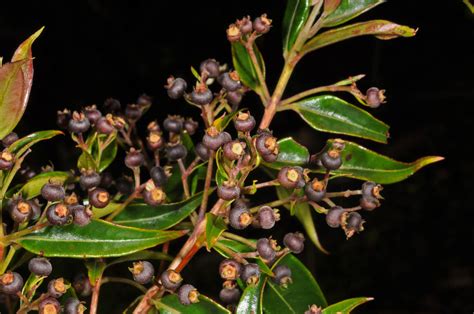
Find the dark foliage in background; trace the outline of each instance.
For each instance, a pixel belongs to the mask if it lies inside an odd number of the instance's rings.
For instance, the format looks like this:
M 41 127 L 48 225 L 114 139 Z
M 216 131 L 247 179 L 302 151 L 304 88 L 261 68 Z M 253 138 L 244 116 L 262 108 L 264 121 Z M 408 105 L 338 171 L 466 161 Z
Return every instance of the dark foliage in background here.
M 439 154 L 446 157 L 445 161 L 423 171 L 401 184 L 386 187 L 384 194 L 387 200 L 381 209 L 370 214 L 370 224 L 363 233 L 345 242 L 342 233 L 331 232 L 322 222 L 318 228 L 323 242 L 332 254 L 326 257 L 315 250 L 307 250 L 303 260 L 314 273 L 330 301 L 358 295 L 374 296 L 376 300 L 364 307 L 364 312 L 381 313 L 459 313 L 473 311 L 474 275 L 470 254 L 474 237 L 469 207 L 473 200 L 471 179 L 474 174 L 474 163 L 468 151 L 474 96 L 473 62 L 474 18 L 460 0 L 441 3 L 393 0 L 368 13 L 367 18 L 376 16 L 421 28 L 416 37 L 408 40 L 381 42 L 371 38 L 360 38 L 319 51 L 297 68 L 287 94 L 314 86 L 334 82 L 349 74 L 367 73 L 367 77 L 359 84 L 362 89 L 377 86 L 387 89 L 388 103 L 375 113 L 392 127 L 390 145 L 362 143 L 399 160 L 412 160 L 419 156 Z M 57 1 L 3 4 L 0 13 L 0 52 L 13 51 L 21 38 L 25 38 L 42 25 L 47 25 L 42 37 L 35 45 L 35 79 L 28 109 L 17 131 L 22 135 L 54 124 L 56 111 L 66 106 L 78 108 L 84 104 L 101 103 L 105 98 L 113 96 L 125 103 L 134 101 L 137 95 L 144 92 L 155 97 L 155 104 L 147 118 L 158 117 L 160 121 L 169 113 L 192 114 L 188 105 L 178 106 L 167 98 L 163 86 L 169 74 L 191 78 L 189 67 L 209 57 L 230 63 L 230 50 L 225 35 L 225 27 L 237 18 L 249 14 L 254 17 L 266 11 L 275 22 L 275 28 L 258 44 L 266 58 L 268 78 L 272 84 L 276 80 L 282 61 L 279 53 L 268 53 L 280 47 L 280 27 L 284 6 L 283 1 L 204 1 L 184 3 L 169 1 L 90 1 L 80 3 L 61 2 Z M 301 142 L 314 150 L 321 147 L 326 138 L 315 138 L 293 113 L 284 113 L 275 119 L 273 127 L 281 136 L 298 134 Z M 50 156 L 60 156 L 67 147 L 59 139 L 37 148 L 35 154 L 38 167 L 51 159 L 48 152 L 58 150 Z M 209 262 L 217 265 L 218 261 L 207 261 L 203 254 L 185 274 L 188 278 L 199 267 L 209 269 Z M 194 283 L 212 281 L 216 274 L 201 272 L 190 280 Z M 53 159 L 52 163 L 59 169 L 71 167 L 71 159 Z M 279 235 L 298 229 L 300 224 L 280 226 Z M 247 96 L 244 105 L 249 107 L 258 100 Z M 219 282 L 210 282 L 210 289 L 219 290 Z M 105 287 L 102 296 L 117 292 Z

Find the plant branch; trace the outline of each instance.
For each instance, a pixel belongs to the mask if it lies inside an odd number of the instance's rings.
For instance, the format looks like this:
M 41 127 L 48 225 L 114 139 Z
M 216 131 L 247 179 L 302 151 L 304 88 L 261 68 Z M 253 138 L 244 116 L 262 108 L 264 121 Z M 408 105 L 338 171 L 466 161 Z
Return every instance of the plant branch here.
M 97 312 L 99 297 L 100 289 L 102 281 L 102 276 L 100 276 L 96 281 L 94 286 L 93 287 L 91 300 L 90 309 L 90 314 L 96 314 Z
M 179 167 L 181 174 L 181 179 L 184 192 L 186 200 L 190 198 L 190 194 L 189 187 L 187 180 L 187 172 L 184 164 L 182 159 L 179 159 L 178 162 Z
M 145 184 L 141 184 L 143 185 L 138 186 L 135 190 L 125 201 L 106 218 L 106 221 L 111 221 L 127 207 L 134 199 L 138 197 L 145 187 Z
M 299 100 L 311 95 L 328 91 L 331 92 L 335 92 L 342 91 L 351 93 L 354 97 L 362 99 L 365 97 L 358 89 L 353 86 L 346 86 L 330 85 L 327 86 L 323 86 L 310 89 L 299 93 L 286 99 L 281 101 L 280 104 L 281 107 L 289 105 L 298 101 Z
M 265 78 L 263 74 L 262 68 L 261 68 L 256 56 L 254 48 L 254 45 L 256 37 L 256 33 L 255 32 L 248 38 L 247 42 L 242 40 L 242 43 L 245 47 L 250 57 L 256 71 L 257 77 L 262 88 L 263 93 L 264 105 L 270 98 L 270 94 L 268 88 L 266 84 Z
M 117 277 L 104 277 L 102 280 L 102 284 L 109 283 L 122 283 L 130 285 L 136 288 L 142 292 L 142 293 L 146 293 L 147 291 L 147 289 L 142 285 L 138 283 L 133 280 L 125 278 Z
M 199 211 L 198 222 L 203 220 L 204 218 L 205 213 L 207 209 L 207 205 L 209 196 L 209 192 L 211 184 L 212 179 L 213 169 L 214 157 L 215 155 L 213 151 L 210 151 L 205 181 L 205 183 L 202 202 L 201 203 Z
M 222 235 L 225 238 L 237 241 L 250 247 L 254 249 L 256 249 L 256 243 L 251 241 L 244 237 L 228 232 L 223 232 Z

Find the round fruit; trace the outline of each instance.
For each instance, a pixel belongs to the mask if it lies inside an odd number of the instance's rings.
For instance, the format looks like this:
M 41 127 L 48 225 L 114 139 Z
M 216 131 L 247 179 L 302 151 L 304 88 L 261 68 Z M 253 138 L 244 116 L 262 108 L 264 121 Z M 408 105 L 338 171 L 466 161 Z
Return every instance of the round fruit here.
M 264 229 L 270 229 L 274 227 L 275 223 L 278 219 L 279 218 L 278 216 L 273 209 L 269 206 L 263 206 L 259 208 L 257 216 L 257 219 L 261 228 Z
M 189 284 L 185 284 L 179 288 L 178 293 L 177 293 L 180 303 L 184 305 L 188 305 L 199 302 L 199 293 L 195 287 Z
M 192 102 L 199 105 L 206 105 L 210 103 L 213 99 L 213 93 L 206 87 L 208 86 L 202 86 L 204 87 L 199 87 L 193 90 L 190 97 Z
M 0 292 L 11 295 L 13 295 L 20 291 L 21 291 L 24 282 L 22 276 L 16 272 L 7 271 L 7 272 L 0 276 Z
M 257 241 L 257 251 L 260 257 L 267 261 L 273 261 L 276 256 L 276 252 L 275 251 L 274 246 L 270 240 L 266 238 L 262 238 Z
M 78 204 L 74 204 L 76 205 L 70 205 L 69 208 L 73 216 L 73 223 L 79 226 L 84 226 L 90 223 L 93 213 L 90 209 L 91 208 Z
M 323 182 L 319 181 L 316 178 L 309 182 L 305 185 L 305 194 L 308 200 L 315 202 L 319 202 L 320 201 L 325 197 L 326 191 L 325 187 Z
M 292 282 L 291 274 L 292 275 L 291 269 L 288 266 L 284 265 L 277 265 L 273 270 L 274 276 L 273 281 L 278 284 L 284 286 Z
M 225 288 L 225 287 L 220 291 L 219 296 L 220 300 L 226 305 L 232 304 L 236 304 L 240 299 L 241 293 L 239 289 L 235 287 L 231 288 Z
M 302 168 L 298 167 L 284 167 L 280 169 L 280 170 L 277 177 L 280 184 L 282 186 L 288 189 L 300 188 L 304 186 L 305 182 L 304 181 Z
M 243 93 L 239 90 L 235 90 L 237 91 L 228 91 L 226 95 L 226 99 L 230 105 L 231 105 L 234 107 L 238 106 L 241 102 L 243 97 Z
M 324 152 L 321 156 L 321 162 L 324 167 L 328 170 L 337 170 L 342 164 L 342 159 L 340 155 L 340 151 L 336 150 L 332 149 L 334 150 L 329 150 L 328 152 Z
M 86 309 L 84 305 L 79 301 L 79 299 L 72 297 L 71 297 L 67 299 L 64 304 L 64 314 L 82 314 L 84 313 Z
M 284 245 L 292 252 L 297 254 L 301 253 L 304 249 L 304 243 L 305 239 L 303 234 L 298 232 L 294 233 L 290 233 L 286 234 L 283 240 Z
M 240 276 L 241 269 L 241 265 L 236 261 L 232 259 L 224 259 L 220 264 L 219 269 L 219 273 L 222 279 L 227 280 L 235 280 L 239 278 Z
M 66 205 L 62 203 L 58 203 L 58 204 L 51 205 L 47 210 L 46 215 L 48 222 L 52 225 L 63 225 L 69 223 L 71 217 L 71 213 Z
M 252 222 L 252 214 L 251 214 L 246 206 L 235 206 L 230 210 L 229 215 L 229 222 L 232 227 L 239 230 L 243 229 L 250 225 Z
M 92 125 L 96 124 L 98 120 L 102 117 L 102 113 L 97 109 L 95 105 L 91 105 L 93 106 L 88 106 L 84 108 L 83 112 L 86 117 L 90 122 Z
M 190 136 L 191 135 L 195 134 L 196 131 L 199 126 L 199 124 L 198 122 L 193 120 L 192 118 L 189 118 L 185 120 L 184 124 L 184 128 L 187 132 Z
M 253 31 L 253 27 L 252 22 L 250 18 L 250 16 L 249 16 L 242 18 L 243 19 L 237 21 L 237 24 L 242 34 L 249 34 Z
M 131 148 L 129 152 L 127 154 L 125 158 L 125 164 L 127 167 L 132 169 L 138 167 L 142 166 L 144 163 L 144 156 L 141 152 L 136 150 L 133 148 Z
M 82 297 L 86 297 L 90 295 L 92 292 L 92 286 L 91 286 L 89 278 L 84 274 L 83 273 L 79 273 L 79 274 L 75 276 L 72 286 L 77 294 Z
M 163 125 L 164 129 L 168 131 L 168 132 L 177 133 L 177 134 L 181 132 L 183 128 L 183 121 L 182 117 L 178 116 L 172 116 L 170 115 L 164 120 Z
M 349 213 L 346 219 L 345 229 L 346 228 L 348 230 L 352 230 L 358 232 L 363 230 L 363 225 L 364 221 L 359 213 L 355 212 L 350 212 L 352 213 Z
M 151 206 L 157 206 L 161 204 L 165 201 L 166 197 L 166 195 L 162 188 L 153 186 L 154 187 L 146 188 L 143 192 L 143 198 L 145 202 L 146 203 Z
M 49 182 L 51 183 L 47 183 L 42 187 L 41 192 L 42 197 L 48 201 L 53 202 L 58 201 L 64 199 L 65 195 L 65 190 L 63 186 L 59 184 L 53 183 Z
M 230 24 L 228 28 L 226 30 L 227 38 L 229 41 L 230 42 L 236 42 L 240 40 L 242 34 L 239 27 L 238 26 L 234 24 Z
M 223 147 L 223 154 L 226 159 L 233 161 L 233 160 L 237 160 L 242 157 L 245 153 L 245 150 L 246 144 L 237 140 L 236 140 L 226 143 Z
M 87 190 L 92 189 L 100 185 L 101 181 L 101 175 L 96 172 L 92 170 L 87 170 L 82 173 L 79 180 L 80 185 L 82 189 Z
M 166 184 L 168 180 L 168 176 L 167 176 L 165 171 L 162 167 L 158 166 L 154 166 L 150 171 L 150 176 L 154 183 L 157 187 L 162 187 Z
M 385 99 L 384 90 L 379 90 L 379 89 L 375 87 L 370 87 L 366 92 L 366 102 L 368 106 L 373 108 L 377 108 L 383 103 L 385 103 Z
M 329 210 L 326 215 L 326 221 L 328 225 L 332 228 L 337 228 L 340 226 L 341 222 L 341 216 L 344 212 L 344 208 L 343 208 L 339 206 L 335 206 L 330 209 Z
M 110 196 L 107 190 L 106 190 L 102 188 L 96 188 L 94 189 L 89 191 L 88 195 L 89 199 L 89 203 L 93 206 L 97 208 L 103 208 L 107 206 L 109 204 L 110 200 Z
M 181 144 L 177 143 L 179 144 L 169 145 L 166 150 L 167 157 L 169 161 L 177 161 L 177 160 L 185 158 L 187 155 L 187 151 L 186 147 L 182 144 Z
M 49 260 L 43 257 L 35 257 L 30 260 L 28 264 L 28 268 L 30 272 L 38 276 L 48 276 L 51 274 L 52 270 L 52 266 Z
M 48 284 L 47 290 L 50 296 L 57 298 L 61 297 L 67 290 L 70 286 L 66 284 L 65 283 L 63 278 L 59 278 L 57 279 L 51 280 Z
M 241 275 L 241 279 L 245 281 L 248 284 L 254 284 L 258 283 L 260 276 L 260 269 L 258 265 L 254 263 L 249 263 L 245 265 L 244 264 Z
M 169 78 L 168 79 L 168 84 L 164 87 L 168 90 L 167 91 L 168 96 L 172 99 L 177 99 L 181 98 L 184 94 L 187 88 L 187 84 L 185 80 L 181 78 L 175 78 L 171 77 Z
M 160 277 L 161 282 L 163 286 L 165 289 L 173 291 L 177 289 L 181 284 L 183 280 L 183 279 L 179 273 L 173 270 L 169 269 L 165 271 L 164 271 Z
M 75 111 L 72 116 L 72 120 L 71 118 L 68 123 L 68 128 L 69 132 L 79 134 L 87 132 L 90 127 L 90 123 L 89 121 L 83 113 L 79 113 Z
M 71 117 L 71 114 L 69 110 L 67 109 L 62 110 L 64 111 L 57 111 L 56 122 L 57 125 L 60 129 L 65 130 L 68 128 L 68 124 Z
M 150 150 L 155 151 L 161 148 L 165 145 L 165 140 L 164 140 L 160 131 L 151 131 L 148 136 L 147 139 L 147 145 Z
M 232 183 L 228 182 L 224 182 L 223 184 L 217 187 L 217 193 L 218 197 L 224 200 L 228 201 L 233 200 L 239 197 L 240 195 L 240 188 L 236 185 Z
M 133 275 L 133 279 L 137 282 L 141 284 L 145 284 L 150 283 L 152 279 L 155 271 L 153 266 L 150 262 L 146 261 L 139 261 L 133 263 L 133 267 L 129 269 Z
M 270 29 L 272 20 L 268 19 L 266 14 L 264 14 L 261 16 L 256 18 L 253 22 L 253 28 L 258 34 L 262 34 L 267 33 Z
M 48 297 L 40 302 L 39 307 L 38 305 L 39 314 L 57 314 L 61 313 L 61 306 L 58 300 L 53 297 Z
M 123 176 L 117 179 L 115 184 L 117 189 L 120 194 L 127 195 L 133 193 L 134 189 L 133 183 L 132 179 L 128 177 Z
M 196 154 L 201 160 L 206 161 L 209 159 L 210 153 L 209 149 L 201 142 L 200 142 L 196 144 L 195 148 L 195 152 Z
M 9 207 L 10 207 L 10 215 L 13 221 L 17 223 L 22 223 L 27 221 L 31 218 L 32 214 L 32 207 L 30 203 L 30 202 L 22 200 L 23 199 L 18 199 L 13 201 Z
M 208 77 L 211 78 L 216 78 L 219 76 L 220 72 L 220 66 L 218 62 L 214 59 L 206 59 L 208 60 L 204 60 L 200 65 L 200 69 L 201 73 L 206 72 L 208 73 Z
M 235 91 L 242 87 L 237 72 L 233 71 L 234 72 L 226 72 L 220 75 L 219 78 L 219 82 L 222 86 L 224 88 L 229 91 Z
M 14 163 L 14 158 L 13 154 L 9 153 L 8 151 L 4 150 L 0 155 L 0 170 L 8 170 L 12 168 Z
M 256 124 L 255 118 L 248 112 L 239 112 L 234 121 L 234 126 L 237 131 L 244 132 L 249 132 L 253 130 Z

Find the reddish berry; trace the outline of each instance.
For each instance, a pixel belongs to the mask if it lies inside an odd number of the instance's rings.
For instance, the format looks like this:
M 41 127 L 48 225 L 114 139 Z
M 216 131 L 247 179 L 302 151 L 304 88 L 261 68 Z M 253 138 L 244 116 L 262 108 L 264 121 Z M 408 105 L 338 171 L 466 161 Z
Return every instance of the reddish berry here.
M 236 23 L 240 30 L 242 34 L 248 34 L 252 32 L 253 30 L 252 20 L 251 20 L 250 16 L 246 16 L 248 17 L 243 17 L 242 19 L 237 21 L 237 23 Z
M 267 33 L 270 29 L 272 21 L 271 19 L 268 19 L 266 14 L 264 14 L 259 17 L 256 18 L 253 22 L 253 29 L 259 34 L 263 34 Z
M 90 208 L 79 204 L 77 204 L 69 206 L 69 210 L 70 210 L 73 216 L 73 223 L 79 226 L 84 226 L 90 223 L 93 213 Z
M 243 97 L 243 93 L 239 90 L 235 90 L 237 91 L 228 91 L 226 95 L 226 99 L 230 105 L 231 105 L 236 108 L 241 102 Z
M 222 87 L 229 91 L 235 91 L 241 88 L 242 85 L 241 85 L 239 76 L 238 76 L 237 72 L 233 71 L 234 72 L 226 72 L 220 75 L 218 80 Z
M 165 145 L 165 141 L 161 135 L 161 132 L 151 131 L 148 136 L 147 139 L 147 145 L 150 150 L 155 151 L 161 148 Z

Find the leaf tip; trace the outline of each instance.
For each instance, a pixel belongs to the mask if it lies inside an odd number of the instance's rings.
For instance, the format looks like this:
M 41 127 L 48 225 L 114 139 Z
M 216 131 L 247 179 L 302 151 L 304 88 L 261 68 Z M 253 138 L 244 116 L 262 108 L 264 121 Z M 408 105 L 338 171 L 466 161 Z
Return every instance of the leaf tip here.
M 428 157 L 423 157 L 417 160 L 416 162 L 415 171 L 416 171 L 430 164 L 444 160 L 445 158 L 441 156 L 426 156 Z
M 366 297 L 366 302 L 371 301 L 375 300 L 374 299 L 373 297 Z

